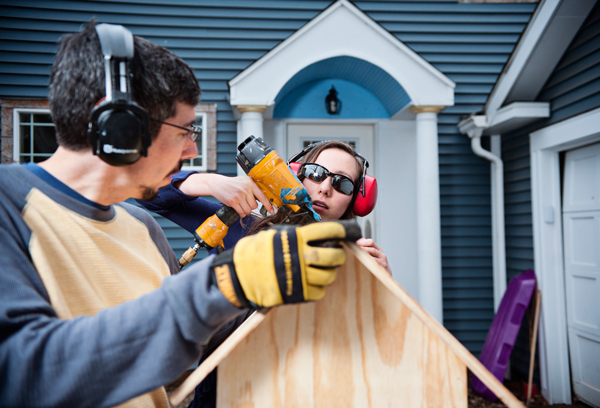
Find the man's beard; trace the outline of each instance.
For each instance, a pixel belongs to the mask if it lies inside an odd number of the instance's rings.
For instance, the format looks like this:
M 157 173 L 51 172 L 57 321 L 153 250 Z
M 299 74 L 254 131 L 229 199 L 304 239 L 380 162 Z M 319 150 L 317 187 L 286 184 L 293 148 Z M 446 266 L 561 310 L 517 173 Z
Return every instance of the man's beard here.
M 141 186 L 142 190 L 142 198 L 140 198 L 144 201 L 151 201 L 155 200 L 158 196 L 158 190 L 159 189 L 146 186 Z M 178 164 L 169 174 L 170 175 L 178 173 L 181 169 L 184 161 L 180 161 Z
M 142 196 L 141 200 L 146 201 L 151 201 L 155 200 L 158 196 L 158 189 L 154 189 L 150 187 L 143 187 Z

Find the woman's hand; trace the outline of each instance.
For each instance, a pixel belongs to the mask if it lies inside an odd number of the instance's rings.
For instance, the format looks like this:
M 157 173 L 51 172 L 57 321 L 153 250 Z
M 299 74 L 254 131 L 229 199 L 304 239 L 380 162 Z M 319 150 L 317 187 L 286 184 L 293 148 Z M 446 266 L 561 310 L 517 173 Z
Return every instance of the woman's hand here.
M 258 207 L 257 200 L 263 204 L 269 213 L 274 213 L 273 207 L 265 195 L 249 176 L 228 177 L 212 173 L 210 174 L 193 174 L 181 182 L 177 187 L 184 193 L 191 196 L 210 196 L 214 197 L 222 203 L 232 208 L 242 217 L 249 215 L 252 211 Z
M 367 252 L 391 275 L 392 273 L 391 269 L 388 263 L 387 257 L 383 251 L 372 239 L 361 238 L 355 242 L 361 248 Z

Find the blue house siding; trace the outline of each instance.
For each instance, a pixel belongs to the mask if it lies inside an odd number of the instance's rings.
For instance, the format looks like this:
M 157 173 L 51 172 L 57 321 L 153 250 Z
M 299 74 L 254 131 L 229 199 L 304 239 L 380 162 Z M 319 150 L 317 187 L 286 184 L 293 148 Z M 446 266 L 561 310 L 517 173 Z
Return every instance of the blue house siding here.
M 545 125 L 552 124 L 600 106 L 600 3 L 597 3 L 539 95 L 538 100 L 551 102 L 551 118 Z
M 217 172 L 227 175 L 237 175 L 235 157 L 237 144 L 236 125 L 231 108 L 227 100 L 229 80 L 294 32 L 329 5 L 331 1 L 258 1 L 254 2 L 236 1 L 173 1 L 168 4 L 156 1 L 79 1 L 7 0 L 2 2 L 0 17 L 0 97 L 47 98 L 48 79 L 56 50 L 56 42 L 62 34 L 78 31 L 82 23 L 94 17 L 102 22 L 126 25 L 133 33 L 168 48 L 181 57 L 193 68 L 202 89 L 202 103 L 217 103 Z
M 482 109 L 488 96 L 536 6 L 535 4 L 459 4 L 455 1 L 433 2 L 377 2 L 357 1 L 356 5 L 376 21 L 455 82 L 455 105 L 441 112 L 438 119 L 441 208 L 443 301 L 445 326 L 475 355 L 479 354 L 493 318 L 493 295 L 490 194 L 490 163 L 473 154 L 468 137 L 461 135 L 456 126 L 463 116 Z
M 513 134 L 502 135 L 502 158 L 504 163 L 505 217 L 506 263 L 508 281 L 526 269 L 534 269 L 531 194 L 530 171 L 529 132 L 526 130 Z M 529 367 L 529 323 L 526 315 L 522 323 L 515 347 L 511 355 L 511 367 L 513 374 L 526 378 Z
M 509 280 L 526 269 L 534 269 L 533 232 L 532 225 L 530 153 L 529 134 L 536 130 L 600 106 L 600 2 L 595 7 L 545 85 L 537 100 L 550 102 L 551 114 L 549 119 L 540 121 L 516 132 L 502 136 L 502 156 L 504 163 L 507 277 Z M 525 319 L 521 328 L 516 346 L 511 358 L 513 370 L 523 375 L 527 373 L 529 361 L 529 340 L 528 323 Z
M 456 126 L 463 116 L 481 110 L 533 11 L 536 4 L 460 4 L 455 0 L 423 1 L 355 1 L 355 5 L 456 83 L 455 104 L 441 113 L 438 120 L 439 138 L 444 315 L 446 327 L 476 355 L 480 352 L 493 315 L 489 163 L 473 154 L 467 137 L 460 134 Z M 56 49 L 56 41 L 63 33 L 78 31 L 81 24 L 94 16 L 101 22 L 124 24 L 134 33 L 169 48 L 192 66 L 203 91 L 202 102 L 217 104 L 217 172 L 227 175 L 236 175 L 236 123 L 227 98 L 229 80 L 296 31 L 329 5 L 331 1 L 307 0 L 249 1 L 239 0 L 174 0 L 167 3 L 156 0 L 83 1 L 3 0 L 0 11 L 0 97 L 46 98 L 48 78 Z M 174 243 L 178 233 L 165 226 Z

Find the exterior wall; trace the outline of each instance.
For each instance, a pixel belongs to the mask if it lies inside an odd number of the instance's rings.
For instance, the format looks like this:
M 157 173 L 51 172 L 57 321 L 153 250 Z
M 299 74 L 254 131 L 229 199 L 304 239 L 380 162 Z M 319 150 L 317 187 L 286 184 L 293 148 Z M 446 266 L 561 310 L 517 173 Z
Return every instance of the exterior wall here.
M 463 116 L 481 109 L 535 8 L 536 4 L 460 4 L 455 0 L 421 1 L 400 0 L 396 1 L 355 1 L 355 5 L 428 61 L 456 83 L 455 105 L 439 115 L 439 133 L 443 286 L 445 326 L 476 355 L 480 351 L 493 316 L 489 163 L 473 155 L 467 137 L 460 134 L 456 126 Z M 193 67 L 203 91 L 202 102 L 217 104 L 217 172 L 235 176 L 236 122 L 229 104 L 227 81 L 243 70 L 326 8 L 332 1 L 310 0 L 246 1 L 236 0 L 174 0 L 170 2 L 122 0 L 91 1 L 71 0 L 4 0 L 0 10 L 0 98 L 46 98 L 48 78 L 56 49 L 56 41 L 63 33 L 78 31 L 81 24 L 94 16 L 101 22 L 124 24 L 134 33 L 169 48 Z
M 472 154 L 469 137 L 461 135 L 456 126 L 463 116 L 481 110 L 532 13 L 536 4 L 458 4 L 452 1 L 432 3 L 427 2 L 392 2 L 378 3 L 357 1 L 356 5 L 455 82 L 455 106 L 442 111 L 438 117 L 441 209 L 444 325 L 475 355 L 479 354 L 493 318 L 493 296 L 490 195 L 490 163 Z
M 505 232 L 507 279 L 509 280 L 527 269 L 534 269 L 533 238 L 532 220 L 529 139 L 529 134 L 526 130 L 521 132 L 502 136 L 502 158 L 504 163 L 505 213 Z M 515 347 L 511 355 L 511 370 L 515 375 L 527 378 L 529 367 L 529 334 L 527 312 L 524 317 Z
M 600 106 L 600 3 L 597 3 L 593 10 L 559 63 L 538 97 L 538 101 L 551 101 L 551 119 L 544 126 L 552 124 L 595 108 Z
M 504 161 L 507 278 L 510 279 L 526 269 L 534 269 L 534 257 L 531 200 L 531 180 L 529 134 L 534 131 L 549 125 L 577 115 L 600 106 L 600 2 L 595 7 L 559 63 L 538 97 L 537 101 L 546 101 L 551 103 L 551 117 L 511 134 L 502 135 L 502 157 Z M 525 318 L 511 361 L 514 370 L 523 376 L 527 373 L 529 361 L 529 335 Z

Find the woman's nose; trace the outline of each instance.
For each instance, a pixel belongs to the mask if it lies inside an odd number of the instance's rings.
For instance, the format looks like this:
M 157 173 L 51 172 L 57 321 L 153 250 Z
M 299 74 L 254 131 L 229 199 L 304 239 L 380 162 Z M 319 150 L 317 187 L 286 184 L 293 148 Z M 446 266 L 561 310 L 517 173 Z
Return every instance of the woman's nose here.
M 331 178 L 329 175 L 326 179 L 321 182 L 319 186 L 319 190 L 322 194 L 326 196 L 330 196 L 332 187 L 331 182 Z

